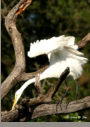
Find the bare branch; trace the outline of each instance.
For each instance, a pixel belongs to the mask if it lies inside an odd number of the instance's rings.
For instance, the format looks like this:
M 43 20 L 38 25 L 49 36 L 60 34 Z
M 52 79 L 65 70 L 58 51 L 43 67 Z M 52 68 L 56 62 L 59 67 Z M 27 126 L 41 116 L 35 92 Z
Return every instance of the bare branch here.
M 25 81 L 29 79 L 31 79 L 37 76 L 38 73 L 40 73 L 40 74 L 44 72 L 49 66 L 50 65 L 48 65 L 44 67 L 35 72 L 30 73 L 26 73 L 24 72 L 20 75 L 18 76 L 18 80 L 21 81 Z
M 78 102 L 74 101 L 70 102 L 66 110 L 66 105 L 64 104 L 60 105 L 62 106 L 62 111 L 59 105 L 58 106 L 57 111 L 58 109 L 58 114 L 62 114 L 63 112 L 63 114 L 75 112 L 77 111 L 77 112 L 81 110 L 83 110 L 89 108 L 90 108 L 90 96 L 86 97 L 82 99 L 78 100 Z M 33 115 L 32 113 L 31 119 L 37 118 L 43 116 L 52 115 L 57 114 L 56 109 L 56 104 L 50 104 L 46 105 L 48 104 L 45 104 L 37 106 L 37 108 L 34 108 Z M 39 113 L 40 110 L 40 115 Z
M 84 38 L 77 43 L 77 45 L 79 46 L 79 50 L 81 48 L 84 48 L 89 42 L 90 44 L 90 33 L 88 33 Z
M 35 80 L 35 84 L 34 84 L 39 94 L 40 97 L 43 93 L 40 82 L 40 77 L 39 73 L 38 73 Z
M 56 104 L 42 104 L 40 105 L 26 108 L 28 107 L 26 106 L 18 108 L 20 109 L 15 109 L 10 111 L 1 117 L 1 121 L 4 122 L 5 122 L 20 121 L 17 119 L 21 119 L 24 118 L 28 116 L 29 121 L 30 119 L 34 119 L 40 117 L 49 115 L 53 115 L 57 114 L 56 109 Z M 60 105 L 62 106 L 62 110 L 61 111 L 59 104 L 57 108 L 58 110 L 58 114 L 66 114 L 74 112 L 78 111 L 77 112 L 85 109 L 90 108 L 90 96 L 89 96 L 87 97 L 86 97 L 82 99 L 78 100 L 78 102 L 74 101 L 70 102 L 67 108 L 66 109 L 66 105 L 64 104 Z
M 39 85 L 38 84 L 39 94 L 40 92 L 42 93 L 38 95 L 40 96 L 31 99 L 27 98 L 23 99 L 19 105 L 17 105 L 16 104 L 16 108 L 18 106 L 19 110 L 22 108 L 23 105 L 25 107 L 23 108 L 28 107 L 29 107 L 44 103 L 50 103 L 52 101 L 52 97 L 54 96 L 58 89 L 61 85 L 64 80 L 69 73 L 70 69 L 69 71 L 69 68 L 65 69 L 65 70 L 61 75 L 57 82 L 55 82 L 55 83 L 49 90 L 46 95 L 43 95 Z M 4 115 L 7 117 L 8 117 L 6 114 Z M 9 117 L 10 119 L 12 118 L 10 117 Z M 10 113 L 11 115 L 11 112 Z
M 23 71 L 24 73 L 25 69 L 25 65 L 26 67 L 25 60 L 25 56 L 24 47 L 22 41 L 21 35 L 18 31 L 16 27 L 16 26 L 15 22 L 18 15 L 17 13 L 21 8 L 21 6 L 23 10 L 21 11 L 24 11 L 28 5 L 29 6 L 31 4 L 32 0 L 22 0 L 10 11 L 5 20 L 5 25 L 8 32 L 12 40 L 12 41 L 14 48 L 16 60 L 15 66 L 13 70 L 9 76 L 7 78 L 2 84 L 1 89 L 1 100 L 11 89 L 11 88 L 15 86 L 18 81 L 18 76 L 22 74 Z

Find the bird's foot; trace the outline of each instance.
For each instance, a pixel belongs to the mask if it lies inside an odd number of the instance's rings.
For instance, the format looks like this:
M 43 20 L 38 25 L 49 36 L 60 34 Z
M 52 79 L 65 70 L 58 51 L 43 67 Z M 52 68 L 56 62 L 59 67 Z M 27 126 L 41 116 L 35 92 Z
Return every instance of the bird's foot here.
M 77 99 L 75 99 L 76 103 L 78 103 Z
M 56 105 L 56 112 L 58 115 L 57 106 L 58 106 L 58 104 L 60 104 L 60 107 L 62 111 L 62 107 L 61 107 L 62 100 L 64 99 L 65 96 L 66 96 L 66 94 L 68 93 L 68 91 L 70 91 L 71 89 L 70 87 L 68 87 L 68 85 L 67 85 L 67 88 L 65 93 L 59 103 L 57 103 L 57 105 Z M 69 101 L 66 106 L 68 105 Z M 67 83 L 66 84 L 67 84 Z
M 66 110 L 68 105 L 71 101 L 68 101 L 70 102 L 63 103 L 66 104 Z M 78 103 L 76 99 L 75 98 L 76 103 Z
M 63 103 L 66 104 L 66 110 L 68 105 L 71 101 L 68 101 L 70 102 Z
M 62 101 L 61 99 L 60 102 L 59 102 L 61 110 L 62 110 L 62 109 L 61 105 Z
M 58 102 L 56 106 L 56 113 L 58 114 L 57 108 L 58 104 L 61 104 L 60 105 L 61 111 L 62 109 L 61 105 L 62 101 L 62 98 L 59 103 Z

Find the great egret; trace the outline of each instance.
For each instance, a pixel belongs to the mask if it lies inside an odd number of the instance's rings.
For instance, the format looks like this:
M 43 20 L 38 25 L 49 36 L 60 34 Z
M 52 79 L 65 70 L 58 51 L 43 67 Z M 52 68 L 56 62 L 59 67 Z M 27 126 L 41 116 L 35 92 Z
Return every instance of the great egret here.
M 51 77 L 59 78 L 61 73 L 68 67 L 70 67 L 70 72 L 67 78 L 69 77 L 73 77 L 73 79 L 77 79 L 82 73 L 83 70 L 82 67 L 83 64 L 87 63 L 88 59 L 84 57 L 82 57 L 84 54 L 78 51 L 78 46 L 74 44 L 75 38 L 72 36 L 65 37 L 64 35 L 57 37 L 53 37 L 50 39 L 46 40 L 46 39 L 39 41 L 37 39 L 36 43 L 31 43 L 30 47 L 30 51 L 28 52 L 28 56 L 30 57 L 34 57 L 42 54 L 46 54 L 48 55 L 49 63 L 49 68 L 44 71 L 40 76 L 40 80 L 47 78 L 53 78 Z M 34 78 L 27 81 L 22 85 L 20 89 L 16 91 L 15 95 L 15 99 L 12 108 L 13 109 L 15 105 L 18 101 L 23 92 L 27 86 L 34 82 L 35 82 L 35 78 Z

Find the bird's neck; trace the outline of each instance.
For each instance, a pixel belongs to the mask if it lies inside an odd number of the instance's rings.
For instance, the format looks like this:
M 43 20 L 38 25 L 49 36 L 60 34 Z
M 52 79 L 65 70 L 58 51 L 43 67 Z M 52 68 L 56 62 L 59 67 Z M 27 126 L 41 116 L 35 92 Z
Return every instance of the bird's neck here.
M 35 78 L 34 78 L 32 79 L 31 79 L 25 82 L 21 88 L 20 89 L 22 92 L 31 84 L 35 82 Z M 45 78 L 41 75 L 43 74 L 40 75 L 40 80 L 44 79 Z
M 29 85 L 34 82 L 35 82 L 35 78 L 31 79 L 25 82 L 21 88 L 19 89 L 23 92 L 28 86 Z

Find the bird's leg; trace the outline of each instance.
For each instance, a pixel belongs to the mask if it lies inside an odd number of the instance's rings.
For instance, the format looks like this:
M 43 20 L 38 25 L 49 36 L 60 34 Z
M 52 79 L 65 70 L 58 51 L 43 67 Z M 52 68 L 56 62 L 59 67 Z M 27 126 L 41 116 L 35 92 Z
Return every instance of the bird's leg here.
M 66 80 L 65 79 L 65 83 L 67 87 L 67 92 L 70 91 L 70 86 L 69 88 Z M 68 105 L 70 101 L 68 102 L 66 102 L 66 109 Z
M 58 104 L 60 104 L 60 107 L 62 111 L 61 105 L 62 101 L 68 92 L 69 90 L 70 92 L 70 86 L 69 88 L 66 80 L 65 79 L 65 83 L 67 87 L 66 91 L 59 103 L 58 102 L 56 106 L 56 111 L 57 113 L 57 108 Z M 74 80 L 76 83 L 76 92 L 75 99 L 77 103 L 77 99 L 78 87 L 78 82 L 77 84 L 76 80 Z M 71 101 L 67 102 L 66 103 L 66 109 L 67 107 L 70 102 Z
M 77 99 L 78 87 L 78 82 L 77 84 L 76 80 L 74 80 L 76 84 L 76 92 L 75 99 L 77 103 Z M 71 101 L 67 102 L 66 103 L 66 109 L 68 105 Z M 66 83 L 67 83 L 67 82 L 66 81 Z
M 58 104 L 60 104 L 60 107 L 62 111 L 61 105 L 62 101 L 70 89 L 70 87 L 68 87 L 68 85 L 65 79 L 65 83 L 67 87 L 66 91 L 59 103 L 58 102 L 56 106 L 56 111 L 57 113 L 57 108 Z
M 75 99 L 77 103 L 77 98 L 78 88 L 78 84 L 76 80 L 74 80 L 76 84 L 76 92 Z

